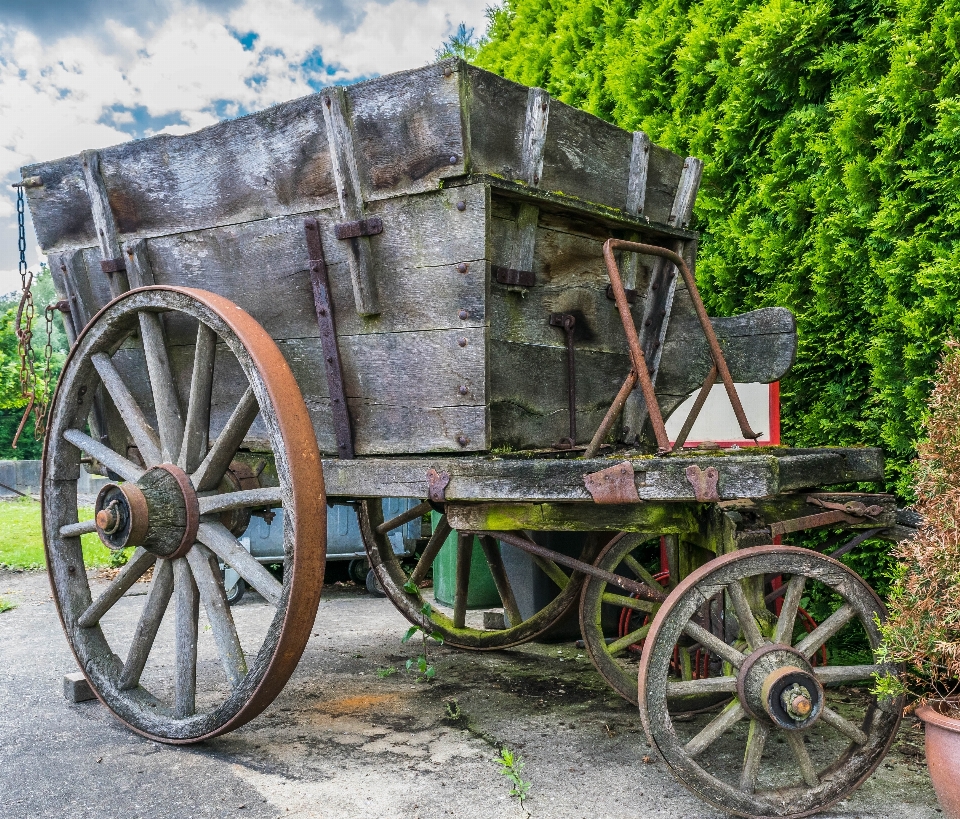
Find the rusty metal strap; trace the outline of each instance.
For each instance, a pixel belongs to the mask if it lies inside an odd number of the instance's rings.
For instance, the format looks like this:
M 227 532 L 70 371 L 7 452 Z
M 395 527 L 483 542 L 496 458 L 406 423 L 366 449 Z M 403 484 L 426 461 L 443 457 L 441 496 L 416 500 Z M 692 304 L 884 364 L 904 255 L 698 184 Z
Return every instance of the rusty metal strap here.
M 663 592 L 651 588 L 644 583 L 611 573 L 576 559 L 541 546 L 518 534 L 496 531 L 488 532 L 465 532 L 465 534 L 474 534 L 481 537 L 488 536 L 529 553 L 590 576 L 598 578 L 623 590 L 635 594 L 641 599 L 661 603 L 667 598 Z
M 366 236 L 379 235 L 383 230 L 383 226 L 382 219 L 378 216 L 373 216 L 362 219 L 338 223 L 334 225 L 335 236 L 339 240 L 344 240 Z
M 632 463 L 627 460 L 606 469 L 584 475 L 584 484 L 596 504 L 621 504 L 638 503 L 640 500 L 634 477 L 634 469 Z
M 819 528 L 841 522 L 852 524 L 857 524 L 863 521 L 839 510 L 831 510 L 823 513 L 772 523 L 770 527 L 771 535 L 776 536 L 809 529 Z
M 491 269 L 494 278 L 497 283 L 504 285 L 529 287 L 533 287 L 536 283 L 536 277 L 534 272 L 493 265 L 492 264 Z
M 105 259 L 100 262 L 100 265 L 103 273 L 108 274 L 112 274 L 126 271 L 126 267 L 125 260 L 121 257 L 110 259 Z
M 318 220 L 314 218 L 307 218 L 304 223 L 313 293 L 331 405 L 339 458 L 351 459 L 355 457 L 352 438 L 352 431 L 344 389 L 342 368 L 337 341 L 326 265 L 322 245 Z

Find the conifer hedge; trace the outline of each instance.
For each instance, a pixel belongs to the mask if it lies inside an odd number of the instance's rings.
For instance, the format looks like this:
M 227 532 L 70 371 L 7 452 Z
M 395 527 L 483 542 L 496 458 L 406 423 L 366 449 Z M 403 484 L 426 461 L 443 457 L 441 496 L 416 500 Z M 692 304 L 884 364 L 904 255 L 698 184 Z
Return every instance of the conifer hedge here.
M 708 308 L 718 316 L 775 304 L 792 308 L 798 319 L 799 347 L 796 365 L 782 383 L 783 438 L 792 445 L 882 444 L 887 453 L 891 486 L 908 495 L 905 467 L 914 454 L 925 403 L 945 337 L 957 334 L 960 291 L 960 0 L 893 2 L 861 0 L 507 0 L 490 14 L 490 27 L 475 62 L 508 78 L 547 89 L 556 98 L 632 130 L 640 129 L 676 152 L 702 157 L 707 164 L 695 214 L 702 237 L 697 273 Z

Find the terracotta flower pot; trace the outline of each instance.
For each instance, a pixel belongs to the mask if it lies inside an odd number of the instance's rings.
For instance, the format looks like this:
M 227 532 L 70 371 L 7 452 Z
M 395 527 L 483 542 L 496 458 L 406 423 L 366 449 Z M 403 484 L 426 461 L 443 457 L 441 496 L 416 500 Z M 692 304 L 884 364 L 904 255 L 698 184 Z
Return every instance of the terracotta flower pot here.
M 924 705 L 917 709 L 916 714 L 925 723 L 925 744 L 928 769 L 935 790 L 946 819 L 960 819 L 960 720 L 945 716 L 929 705 Z

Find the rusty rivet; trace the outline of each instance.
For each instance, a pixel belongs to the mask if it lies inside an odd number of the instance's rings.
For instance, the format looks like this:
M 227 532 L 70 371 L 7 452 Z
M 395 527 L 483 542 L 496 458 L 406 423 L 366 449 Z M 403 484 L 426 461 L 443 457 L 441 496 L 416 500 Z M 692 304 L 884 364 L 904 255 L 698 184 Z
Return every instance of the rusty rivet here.
M 468 270 L 468 266 L 466 263 L 462 262 L 457 265 L 457 270 L 462 274 L 466 274 Z
M 452 165 L 456 164 L 458 160 L 456 155 L 451 155 L 449 159 L 449 163 Z
M 448 66 L 446 66 L 443 71 L 443 75 L 448 78 L 453 74 L 452 69 Z
M 463 337 L 458 340 L 458 345 L 461 347 L 466 347 L 468 343 L 468 342 L 467 338 Z
M 458 210 L 462 212 L 465 211 L 466 207 L 466 202 L 463 200 L 461 200 L 457 202 L 456 206 Z
M 468 395 L 469 391 L 468 387 L 465 385 L 461 385 L 458 389 L 459 394 L 463 396 Z
M 458 313 L 460 319 L 466 319 L 470 316 L 467 310 L 461 309 Z
M 76 567 L 73 565 L 69 565 L 68 568 L 68 573 L 73 574 L 76 572 Z
M 317 311 L 319 315 L 324 316 L 327 314 L 326 308 L 320 307 Z
M 534 185 L 538 185 L 540 181 L 540 177 L 535 175 L 534 178 Z
M 543 102 L 542 105 L 542 110 L 545 111 L 548 109 L 548 104 L 547 102 Z
M 457 438 L 458 443 L 461 447 L 465 447 L 469 442 L 469 438 L 461 434 Z
M 325 103 L 328 108 L 332 107 L 331 106 L 331 101 L 329 97 L 325 99 Z

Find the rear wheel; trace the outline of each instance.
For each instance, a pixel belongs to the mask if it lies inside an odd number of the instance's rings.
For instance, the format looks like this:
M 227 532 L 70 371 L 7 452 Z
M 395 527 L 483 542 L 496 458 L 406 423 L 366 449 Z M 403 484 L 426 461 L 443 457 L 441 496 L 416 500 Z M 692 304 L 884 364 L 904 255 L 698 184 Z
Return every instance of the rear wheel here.
M 583 575 L 562 568 L 554 562 L 537 557 L 533 560 L 559 589 L 559 593 L 540 609 L 523 617 L 504 563 L 500 543 L 490 536 L 454 532 L 456 547 L 456 581 L 452 604 L 448 606 L 431 599 L 425 600 L 421 588 L 441 548 L 453 531 L 444 515 L 440 516 L 432 535 L 413 569 L 406 568 L 392 549 L 387 534 L 408 521 L 410 517 L 429 513 L 433 507 L 426 502 L 388 522 L 383 520 L 382 505 L 380 499 L 367 499 L 358 505 L 361 532 L 373 572 L 384 593 L 412 623 L 427 629 L 429 633 L 439 632 L 449 645 L 476 650 L 494 650 L 521 644 L 542 635 L 558 622 L 577 601 L 583 581 Z M 467 615 L 467 601 L 470 585 L 470 570 L 475 549 L 480 550 L 495 584 L 498 602 L 489 608 L 503 609 L 503 628 L 488 628 Z M 586 536 L 579 559 L 591 563 L 598 550 L 596 536 Z

